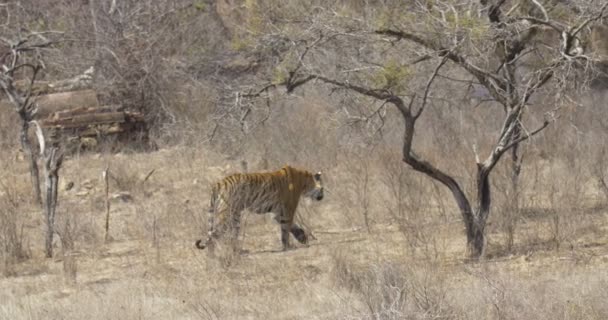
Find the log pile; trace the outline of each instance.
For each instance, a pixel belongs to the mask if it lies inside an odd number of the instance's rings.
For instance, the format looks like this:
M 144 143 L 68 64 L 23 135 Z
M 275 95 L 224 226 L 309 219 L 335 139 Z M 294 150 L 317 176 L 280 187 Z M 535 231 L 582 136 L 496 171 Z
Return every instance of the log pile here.
M 101 150 L 98 146 L 103 142 L 112 141 L 111 149 L 116 150 L 126 145 L 140 149 L 148 149 L 149 147 L 147 128 L 143 114 L 139 112 L 121 110 L 120 106 L 105 106 L 101 107 L 84 107 L 59 111 L 52 113 L 45 118 L 39 120 L 41 127 L 46 130 L 55 130 L 59 131 L 69 144 L 68 149 L 76 150 L 85 149 L 94 151 Z
M 106 136 L 118 134 L 127 134 L 145 131 L 145 122 L 143 114 L 138 112 L 124 111 L 120 111 L 118 106 L 104 107 L 87 107 L 55 112 L 40 121 L 42 127 L 48 129 L 58 129 L 65 133 L 75 136 L 82 137 L 90 137 L 97 138 L 101 136 Z
M 111 149 L 118 150 L 125 145 L 139 149 L 149 149 L 148 131 L 144 116 L 141 112 L 129 111 L 118 105 L 108 106 L 101 106 L 97 98 L 97 92 L 92 89 L 92 68 L 82 74 L 69 79 L 51 82 L 37 81 L 31 89 L 35 98 L 36 110 L 34 118 L 44 130 L 58 132 L 71 146 L 67 149 L 82 148 L 93 150 L 102 150 L 95 147 L 106 141 L 112 142 Z M 29 81 L 19 80 L 15 82 L 15 87 L 24 92 L 29 89 Z

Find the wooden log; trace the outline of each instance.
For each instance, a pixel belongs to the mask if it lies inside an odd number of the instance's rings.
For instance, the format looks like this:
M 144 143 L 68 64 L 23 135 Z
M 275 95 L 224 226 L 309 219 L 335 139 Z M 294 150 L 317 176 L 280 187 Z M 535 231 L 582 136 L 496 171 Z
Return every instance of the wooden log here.
M 92 107 L 83 107 L 55 112 L 49 116 L 49 119 L 57 119 L 69 117 L 79 115 L 100 113 L 115 112 L 123 112 L 120 110 L 122 107 L 118 105 L 110 105 L 112 106 Z
M 99 107 L 96 92 L 93 90 L 80 90 L 78 91 L 56 93 L 40 96 L 38 97 L 36 101 L 38 108 L 37 118 L 43 118 L 55 112 L 86 107 Z
M 85 126 L 98 125 L 116 123 L 121 123 L 126 121 L 124 112 L 106 112 L 102 113 L 96 113 L 76 115 L 55 119 L 48 119 L 43 121 L 42 124 L 44 127 L 48 127 L 55 126 L 65 128 L 75 128 Z

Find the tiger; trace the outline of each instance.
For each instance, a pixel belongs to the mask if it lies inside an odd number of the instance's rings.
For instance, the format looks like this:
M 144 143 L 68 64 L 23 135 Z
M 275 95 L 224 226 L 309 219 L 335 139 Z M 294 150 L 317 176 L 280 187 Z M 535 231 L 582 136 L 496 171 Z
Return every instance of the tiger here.
M 306 196 L 318 201 L 322 200 L 324 196 L 324 189 L 320 171 L 314 174 L 308 171 L 298 169 L 285 165 L 279 171 L 259 173 L 237 173 L 229 176 L 211 185 L 211 195 L 208 213 L 208 231 L 206 240 L 200 239 L 195 242 L 195 246 L 199 249 L 209 248 L 210 253 L 213 253 L 215 242 L 228 230 L 232 231 L 232 240 L 236 243 L 240 228 L 241 212 L 246 209 L 259 214 L 263 214 L 271 212 L 275 214 L 274 219 L 280 224 L 281 240 L 283 251 L 290 249 L 290 232 L 301 244 L 307 244 L 308 238 L 306 231 L 294 222 L 295 213 L 301 196 Z M 239 249 L 233 246 L 233 250 Z

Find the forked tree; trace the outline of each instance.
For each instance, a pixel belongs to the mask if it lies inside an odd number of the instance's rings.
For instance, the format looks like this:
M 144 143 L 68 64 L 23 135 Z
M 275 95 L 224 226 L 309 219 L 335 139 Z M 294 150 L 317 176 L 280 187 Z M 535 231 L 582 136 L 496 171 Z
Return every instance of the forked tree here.
M 25 37 L 13 40 L 0 38 L 0 42 L 5 46 L 6 50 L 0 53 L 0 86 L 8 99 L 11 103 L 20 120 L 19 126 L 20 128 L 20 143 L 29 160 L 30 174 L 32 182 L 33 194 L 37 203 L 42 204 L 40 189 L 39 174 L 37 162 L 38 155 L 33 149 L 31 140 L 28 135 L 29 128 L 37 112 L 37 107 L 34 101 L 33 90 L 38 76 L 44 65 L 41 59 L 36 58 L 39 54 L 40 49 L 51 46 L 52 42 L 47 39 L 41 34 L 31 34 Z M 29 70 L 29 83 L 23 88 L 16 88 L 15 81 L 18 75 L 22 75 Z
M 595 63 L 593 52 L 586 52 L 584 43 L 590 33 L 590 28 L 608 17 L 608 3 L 582 1 L 578 4 L 531 1 L 487 0 L 460 2 L 450 0 L 404 3 L 400 1 L 385 1 L 381 4 L 369 5 L 364 13 L 354 15 L 335 7 L 316 7 L 310 10 L 310 17 L 298 19 L 266 19 L 266 33 L 258 37 L 259 43 L 274 45 L 280 41 L 284 45 L 271 82 L 243 95 L 250 97 L 265 96 L 270 88 L 285 87 L 288 93 L 305 84 L 315 84 L 350 91 L 397 108 L 403 119 L 404 131 L 402 149 L 402 161 L 413 169 L 444 185 L 450 191 L 463 219 L 467 238 L 468 256 L 475 259 L 484 254 L 486 224 L 491 211 L 491 191 L 490 174 L 508 151 L 512 151 L 513 183 L 516 187 L 521 162 L 517 152 L 518 145 L 546 129 L 559 115 L 561 103 L 572 101 L 568 93 L 585 85 Z M 482 155 L 474 146 L 476 166 L 476 196 L 467 195 L 453 174 L 415 152 L 416 125 L 433 96 L 438 76 L 448 82 L 464 81 L 440 74 L 447 67 L 469 77 L 466 81 L 473 82 L 487 94 L 486 103 L 503 106 L 495 109 L 502 117 L 502 122 L 496 129 L 496 139 L 486 155 Z M 542 107 L 536 97 L 553 98 L 554 108 L 545 111 L 543 121 L 533 121 L 528 115 Z M 419 79 L 426 73 L 426 80 L 422 86 L 404 78 Z M 381 73 L 383 81 L 374 81 Z M 413 69 L 420 70 L 412 77 Z M 288 21 L 282 25 L 275 21 Z M 324 62 L 331 57 L 331 63 Z
M 14 108 L 15 112 L 19 115 L 20 123 L 15 125 L 20 125 L 20 140 L 23 150 L 27 153 L 32 183 L 33 193 L 38 204 L 43 205 L 43 209 L 46 219 L 47 228 L 45 240 L 45 252 L 47 257 L 52 257 L 53 247 L 54 225 L 57 200 L 58 172 L 63 160 L 63 152 L 55 133 L 49 137 L 45 137 L 42 129 L 35 120 L 38 109 L 35 99 L 34 88 L 40 72 L 45 67 L 42 58 L 42 49 L 50 47 L 54 42 L 48 39 L 41 33 L 33 33 L 15 40 L 0 38 L 1 42 L 5 44 L 8 50 L 0 55 L 0 86 Z M 41 194 L 38 161 L 41 155 L 44 161 L 45 195 L 43 203 Z M 40 152 L 38 153 L 29 137 L 29 128 L 34 124 Z M 24 86 L 18 87 L 14 84 L 19 76 L 27 79 Z

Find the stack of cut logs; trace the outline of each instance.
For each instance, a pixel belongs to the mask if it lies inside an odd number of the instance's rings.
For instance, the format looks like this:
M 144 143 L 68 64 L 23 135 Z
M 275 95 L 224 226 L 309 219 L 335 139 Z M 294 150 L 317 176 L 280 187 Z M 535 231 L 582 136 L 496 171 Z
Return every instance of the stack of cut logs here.
M 44 130 L 57 130 L 69 141 L 81 147 L 95 150 L 99 142 L 111 140 L 120 144 L 112 146 L 115 148 L 125 144 L 139 144 L 134 146 L 138 148 L 148 148 L 147 128 L 143 114 L 135 111 L 128 111 L 118 105 L 110 106 L 100 106 L 95 91 L 91 89 L 91 82 L 87 72 L 93 72 L 88 70 L 85 74 L 73 78 L 52 83 L 37 82 L 32 90 L 33 95 L 37 95 L 36 102 L 38 109 L 36 119 Z M 15 83 L 17 87 L 21 87 L 19 83 Z

